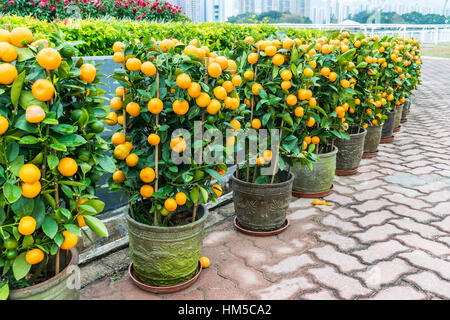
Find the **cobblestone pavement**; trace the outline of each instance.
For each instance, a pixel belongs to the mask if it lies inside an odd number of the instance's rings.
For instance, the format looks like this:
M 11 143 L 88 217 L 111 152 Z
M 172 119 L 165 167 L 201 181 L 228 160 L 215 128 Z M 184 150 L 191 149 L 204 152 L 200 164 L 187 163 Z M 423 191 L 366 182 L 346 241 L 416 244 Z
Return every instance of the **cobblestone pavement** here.
M 381 145 L 378 158 L 363 160 L 358 174 L 351 177 L 336 177 L 333 194 L 326 198 L 333 206 L 311 206 L 312 199 L 293 199 L 290 209 L 291 226 L 282 234 L 268 238 L 255 238 L 235 232 L 231 219 L 214 227 L 205 239 L 203 254 L 211 259 L 213 265 L 203 271 L 197 283 L 181 293 L 157 296 L 142 291 L 134 286 L 124 271 L 116 281 L 109 278 L 84 288 L 81 295 L 85 299 L 345 299 L 450 299 L 450 104 L 450 79 L 444 76 L 443 70 L 450 70 L 450 60 L 424 59 L 423 84 L 418 91 L 407 122 L 403 124 L 393 143 Z

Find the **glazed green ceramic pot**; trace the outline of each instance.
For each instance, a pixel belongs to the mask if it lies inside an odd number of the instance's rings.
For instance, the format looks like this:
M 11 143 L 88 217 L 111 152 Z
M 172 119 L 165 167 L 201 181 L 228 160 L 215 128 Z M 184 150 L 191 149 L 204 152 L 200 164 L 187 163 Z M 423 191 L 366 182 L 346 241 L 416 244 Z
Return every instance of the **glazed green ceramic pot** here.
M 364 145 L 364 153 L 377 153 L 380 142 L 383 125 L 378 125 L 380 126 L 370 126 L 365 130 L 367 130 L 367 134 L 365 138 Z
M 364 149 L 364 142 L 367 132 L 364 128 L 360 133 L 350 134 L 350 140 L 340 139 L 341 138 L 336 139 L 335 144 L 338 149 L 337 157 L 336 162 L 336 169 L 342 171 L 347 171 L 354 170 L 358 168 L 362 158 Z
M 192 278 L 196 272 L 203 244 L 204 230 L 205 223 L 209 213 L 206 206 L 202 205 L 198 207 L 197 218 L 195 222 L 184 225 L 172 227 L 166 227 L 152 226 L 140 223 L 135 220 L 128 214 L 126 215 L 129 237 L 129 243 L 130 253 L 133 264 L 134 272 L 138 279 L 146 284 L 153 286 L 173 286 L 184 282 Z
M 312 170 L 310 170 L 308 166 L 302 166 L 299 164 L 295 165 L 292 170 L 294 174 L 293 190 L 296 192 L 307 193 L 319 193 L 327 191 L 331 188 L 335 174 L 336 166 L 336 157 L 338 150 L 335 146 L 332 152 L 317 155 L 318 156 L 318 160 L 312 163 Z
M 403 104 L 400 105 L 395 107 L 396 112 L 395 117 L 394 125 L 394 129 L 398 128 L 400 126 L 401 120 L 403 109 Z
M 294 176 L 291 172 L 288 178 L 287 172 L 282 172 L 279 174 L 281 183 L 267 184 L 257 184 L 243 181 L 236 178 L 233 174 L 231 179 L 233 194 L 234 206 L 238 224 L 245 229 L 252 231 L 260 231 L 264 232 L 278 230 L 285 224 L 287 212 L 290 203 Z
M 67 258 L 61 254 L 61 266 L 65 266 L 63 270 L 55 276 L 45 281 L 29 287 L 10 291 L 9 299 L 14 300 L 79 300 L 80 296 L 80 271 L 78 267 L 78 253 L 76 249 L 73 249 L 68 252 Z M 50 261 L 49 265 L 53 266 L 54 261 Z

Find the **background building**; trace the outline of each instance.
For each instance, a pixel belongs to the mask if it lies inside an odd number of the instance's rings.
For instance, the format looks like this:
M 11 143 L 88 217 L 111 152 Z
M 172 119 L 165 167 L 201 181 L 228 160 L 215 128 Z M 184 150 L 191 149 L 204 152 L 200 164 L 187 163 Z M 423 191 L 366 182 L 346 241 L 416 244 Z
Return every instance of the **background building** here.
M 253 13 L 258 14 L 269 11 L 275 11 L 288 12 L 310 18 L 313 23 L 338 23 L 348 19 L 349 16 L 364 11 L 371 11 L 380 10 L 384 12 L 397 12 L 399 15 L 415 11 L 424 14 L 434 13 L 439 14 L 450 15 L 450 8 L 444 9 L 445 0 L 333 0 L 172 0 L 171 2 L 182 7 L 185 13 L 195 22 L 213 22 L 226 21 L 228 17 L 246 13 Z

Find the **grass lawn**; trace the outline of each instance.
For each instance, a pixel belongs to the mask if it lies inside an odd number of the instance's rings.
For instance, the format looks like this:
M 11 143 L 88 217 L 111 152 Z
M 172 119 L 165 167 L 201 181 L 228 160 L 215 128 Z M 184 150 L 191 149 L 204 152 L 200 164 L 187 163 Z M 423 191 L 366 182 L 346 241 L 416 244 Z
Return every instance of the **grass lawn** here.
M 421 55 L 426 56 L 441 57 L 446 58 L 450 58 L 450 43 L 444 43 L 440 44 L 425 44 L 422 46 L 423 54 Z

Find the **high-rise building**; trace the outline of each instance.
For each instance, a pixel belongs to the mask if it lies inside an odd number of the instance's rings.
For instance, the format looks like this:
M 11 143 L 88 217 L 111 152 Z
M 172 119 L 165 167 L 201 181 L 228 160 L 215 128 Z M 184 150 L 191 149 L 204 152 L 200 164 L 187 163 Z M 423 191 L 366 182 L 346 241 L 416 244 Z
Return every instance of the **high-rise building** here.
M 206 22 L 217 22 L 224 21 L 225 19 L 225 0 L 203 0 L 204 2 L 205 19 L 203 20 Z

